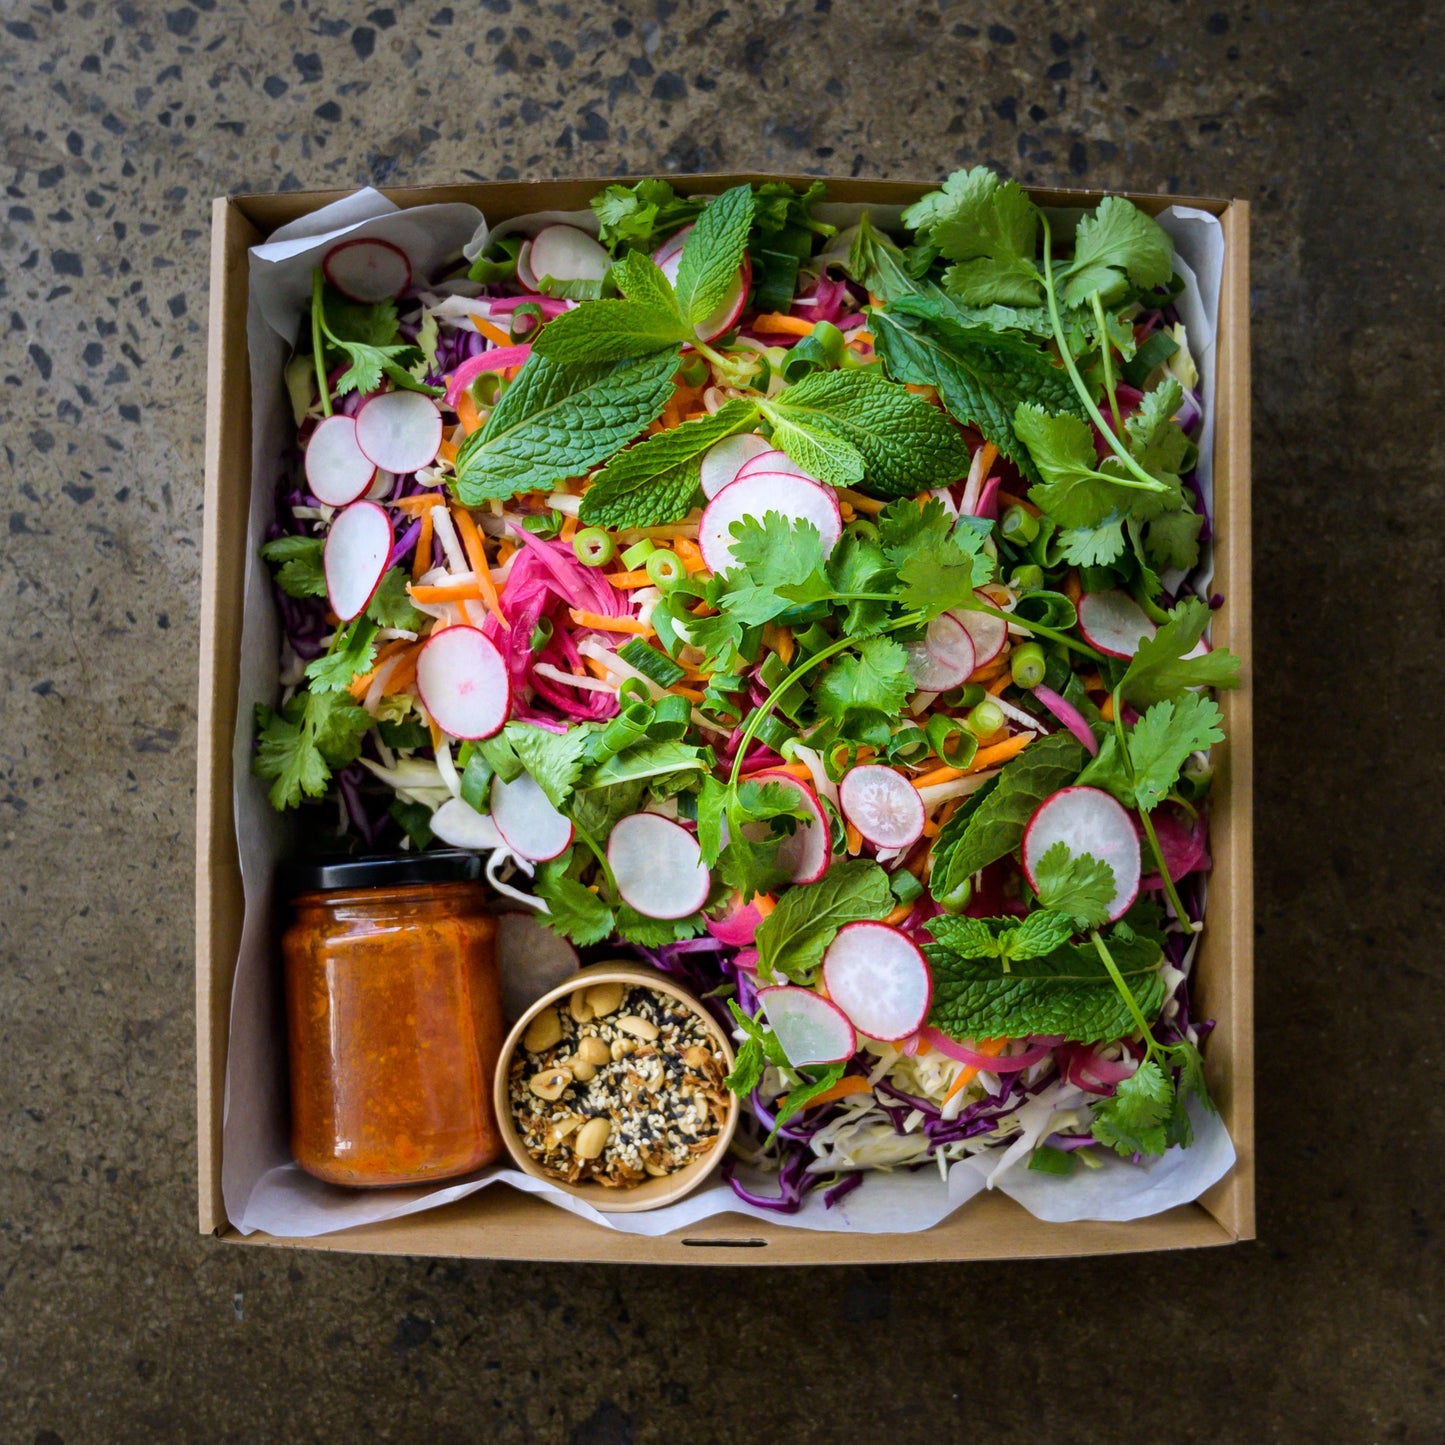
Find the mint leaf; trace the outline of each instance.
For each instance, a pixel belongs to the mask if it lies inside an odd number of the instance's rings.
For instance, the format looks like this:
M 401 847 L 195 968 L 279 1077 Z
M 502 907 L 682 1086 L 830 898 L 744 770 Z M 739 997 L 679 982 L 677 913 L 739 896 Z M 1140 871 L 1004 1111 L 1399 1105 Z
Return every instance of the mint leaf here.
M 935 839 L 931 889 L 936 897 L 946 896 L 987 864 L 1019 848 L 1025 826 L 1040 802 L 1074 780 L 1085 759 L 1084 748 L 1069 734 L 1061 732 L 1038 739 L 1007 764 L 970 810 L 960 809 Z
M 1042 280 L 1034 261 L 1037 250 L 1038 211 L 1016 182 L 1001 183 L 994 173 L 982 166 L 952 173 L 939 191 L 931 192 L 905 211 L 902 220 L 945 257 L 957 263 L 945 272 L 944 287 L 971 305 L 1038 306 L 1043 300 Z
M 324 539 L 300 536 L 287 536 L 275 539 L 261 547 L 260 554 L 268 563 L 279 564 L 274 580 L 283 591 L 295 598 L 326 597 L 328 592 L 323 563 Z
M 941 915 L 930 921 L 929 928 L 936 940 L 960 957 L 1011 960 L 1044 957 L 1068 942 L 1075 931 L 1072 919 L 1066 914 L 1043 909 L 1034 911 L 1021 920 L 1006 918 L 981 919 L 962 915 Z
M 861 370 L 815 372 L 762 405 L 783 450 L 789 450 L 787 435 L 778 432 L 780 426 L 826 433 L 852 446 L 863 462 L 862 484 L 870 493 L 889 498 L 916 495 L 919 491 L 952 483 L 967 473 L 971 453 L 947 414 L 903 385 L 888 381 L 878 367 Z
M 559 482 L 582 474 L 617 451 L 659 416 L 674 392 L 675 356 L 667 350 L 644 357 L 616 362 L 562 364 L 534 354 L 502 396 L 485 425 L 466 439 L 457 457 L 457 495 L 466 505 L 556 486 Z
M 699 417 L 652 436 L 618 453 L 594 479 L 583 498 L 580 513 L 583 523 L 614 528 L 659 525 L 678 520 L 688 512 L 697 498 L 702 457 L 721 439 L 754 428 L 758 414 L 756 406 L 746 400 L 729 400 L 712 416 Z
M 561 363 L 601 362 L 648 355 L 663 348 L 674 350 L 687 333 L 676 313 L 639 300 L 606 298 L 592 301 L 556 317 L 540 330 L 533 344 L 533 353 Z
M 622 259 L 614 263 L 611 274 L 616 285 L 629 301 L 647 306 L 656 312 L 675 320 L 679 339 L 686 337 L 673 286 L 659 266 L 643 251 L 631 251 Z
M 1176 696 L 1192 687 L 1233 688 L 1239 685 L 1239 659 L 1226 649 L 1215 649 L 1195 657 L 1186 657 L 1200 639 L 1211 615 L 1206 602 L 1190 597 L 1177 605 L 1153 638 L 1143 639 L 1120 684 L 1123 699 L 1141 708 Z
M 1087 853 L 1073 855 L 1066 842 L 1058 841 L 1046 850 L 1035 868 L 1035 884 L 1039 899 L 1046 909 L 1069 916 L 1081 930 L 1099 927 L 1107 921 L 1116 889 L 1115 871 L 1109 864 Z
M 863 459 L 854 446 L 805 414 L 789 412 L 781 402 L 762 402 L 760 408 L 771 424 L 773 443 L 808 474 L 834 486 L 850 486 L 862 481 L 865 468 Z
M 923 946 L 935 983 L 929 1022 L 955 1038 L 1015 1038 L 1038 1034 L 1062 1034 L 1066 1039 L 1082 1042 L 1109 1041 L 1133 1035 L 1137 1025 L 1092 945 L 1065 944 L 1044 957 L 1015 959 L 1006 966 L 997 960 L 963 958 L 940 942 Z M 1129 940 L 1116 936 L 1109 939 L 1109 950 L 1145 1018 L 1152 1021 L 1162 1006 L 1165 989 L 1159 966 L 1163 955 L 1157 939 L 1138 934 Z M 934 931 L 943 920 L 935 919 L 927 926 Z
M 844 653 L 833 660 L 814 688 L 812 696 L 820 714 L 841 723 L 854 710 L 878 711 L 891 719 L 899 715 L 907 699 L 916 689 L 907 667 L 908 651 L 892 638 L 877 636 L 862 639 L 855 654 Z
M 375 654 L 376 623 L 368 617 L 362 617 L 339 631 L 330 651 L 307 664 L 305 672 L 312 694 L 346 690 L 357 676 L 370 670 Z
M 1128 734 L 1128 748 L 1134 771 L 1133 785 L 1138 808 L 1151 812 L 1172 789 L 1186 760 L 1194 752 L 1224 741 L 1221 712 L 1212 698 L 1196 693 L 1185 693 L 1174 700 L 1165 700 L 1150 706 Z
M 883 302 L 890 303 L 904 296 L 941 294 L 931 282 L 917 278 L 908 267 L 908 259 L 900 247 L 873 226 L 866 212 L 859 220 L 850 249 L 845 269 L 850 277 Z
M 690 326 L 702 327 L 717 314 L 731 293 L 746 247 L 754 213 L 752 186 L 745 184 L 727 190 L 704 208 L 682 248 L 675 289 L 679 311 Z
M 410 578 L 401 566 L 388 569 L 367 607 L 366 616 L 380 626 L 416 632 L 427 618 L 412 605 L 407 589 Z
M 1046 956 L 1067 943 L 1075 931 L 1074 921 L 1067 913 L 1045 908 L 1030 913 L 1001 939 L 1003 946 L 1003 957 L 1010 960 Z
M 894 902 L 885 871 L 875 863 L 857 859 L 836 864 L 817 882 L 788 889 L 757 930 L 758 975 L 767 982 L 780 976 L 794 983 L 812 984 L 826 949 L 843 925 L 857 921 L 882 919 L 893 909 Z
M 963 324 L 951 304 L 944 298 L 905 296 L 889 307 L 872 313 L 871 326 L 884 367 L 894 381 L 934 386 L 948 411 L 961 423 L 974 426 L 1033 482 L 1040 477 L 1027 449 L 1014 430 L 1014 417 L 1020 402 L 1035 402 L 1050 412 L 1077 412 L 1080 403 L 1066 375 L 1038 345 L 984 326 Z
M 1156 1062 L 1146 1059 L 1133 1074 L 1119 1084 L 1113 1097 L 1095 1102 L 1091 1107 L 1095 1117 L 1091 1132 L 1095 1138 L 1122 1156 L 1163 1154 L 1168 1144 L 1166 1126 L 1175 1108 L 1175 1097 L 1172 1082 Z
M 1122 299 L 1132 285 L 1143 289 L 1167 285 L 1173 274 L 1173 243 L 1156 221 L 1122 197 L 1110 196 L 1102 201 L 1093 215 L 1082 218 L 1076 230 L 1074 258 L 1058 278 L 1059 294 L 1068 305 L 1082 305 L 1096 290 L 1105 304 Z

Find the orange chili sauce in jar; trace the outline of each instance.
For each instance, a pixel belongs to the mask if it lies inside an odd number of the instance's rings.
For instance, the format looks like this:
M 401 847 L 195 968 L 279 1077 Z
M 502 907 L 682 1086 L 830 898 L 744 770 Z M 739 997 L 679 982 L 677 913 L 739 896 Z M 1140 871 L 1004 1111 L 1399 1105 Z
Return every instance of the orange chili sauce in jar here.
M 482 860 L 474 853 L 441 851 L 291 866 L 283 882 L 292 890 L 292 921 L 282 936 L 290 1069 L 292 1151 L 302 1170 L 331 1183 L 356 1187 L 416 1184 L 466 1174 L 498 1158 L 504 1150 L 493 1112 L 492 1081 L 504 1032 L 495 920 L 486 910 L 488 892 L 477 880 Z

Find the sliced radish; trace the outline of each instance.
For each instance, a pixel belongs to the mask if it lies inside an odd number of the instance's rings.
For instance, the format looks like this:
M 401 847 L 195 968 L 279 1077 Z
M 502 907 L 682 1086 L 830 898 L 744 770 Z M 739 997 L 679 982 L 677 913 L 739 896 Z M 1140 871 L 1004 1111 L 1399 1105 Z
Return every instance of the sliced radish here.
M 968 632 L 974 648 L 975 668 L 982 667 L 993 661 L 1003 651 L 1008 637 L 1007 624 L 1004 620 L 979 611 L 964 609 L 956 609 L 949 613 Z
M 417 664 L 417 687 L 422 701 L 434 721 L 449 735 L 463 739 L 479 739 L 493 736 L 506 721 L 510 707 L 510 685 L 504 660 L 495 645 L 480 629 L 458 625 L 432 634 L 419 652 Z
M 419 392 L 401 390 L 378 394 L 367 401 L 357 414 L 355 422 L 357 443 L 362 452 L 380 468 L 398 474 L 413 473 L 435 460 L 444 432 L 443 418 L 434 401 Z
M 841 810 L 865 840 L 882 848 L 904 848 L 916 841 L 923 831 L 926 815 L 923 799 L 912 783 L 888 767 L 880 765 L 866 765 L 852 768 L 842 780 L 839 790 Z
M 761 473 L 786 474 L 804 477 L 814 481 L 818 481 L 780 450 L 773 449 L 759 454 L 744 464 L 737 473 L 737 479 Z
M 1154 638 L 1157 628 L 1129 594 L 1116 590 L 1084 594 L 1078 605 L 1079 629 L 1086 641 L 1108 656 L 1123 659 L 1133 658 L 1142 640 Z
M 367 305 L 398 297 L 410 286 L 412 270 L 406 253 L 390 242 L 374 238 L 359 238 L 341 242 L 327 252 L 322 264 L 327 281 L 350 300 Z
M 384 575 L 393 545 L 392 526 L 387 512 L 374 502 L 357 501 L 335 514 L 328 532 L 323 553 L 323 563 L 330 606 L 341 621 L 348 622 L 365 610 Z
M 783 839 L 777 853 L 778 866 L 788 873 L 789 881 L 795 884 L 812 883 L 821 878 L 831 864 L 831 841 L 827 817 L 815 791 L 806 783 L 788 773 L 770 770 L 752 774 L 749 780 L 761 783 L 775 783 L 790 788 L 809 809 L 811 816 L 807 821 L 799 819 L 794 832 Z M 767 824 L 747 826 L 763 828 L 766 837 Z
M 841 1062 L 851 1058 L 857 1049 L 857 1036 L 853 1025 L 840 1008 L 812 990 L 795 986 L 774 986 L 758 990 L 758 997 L 768 1021 L 790 1063 L 796 1067 Z
M 750 258 L 745 254 L 735 280 L 727 296 L 716 312 L 694 328 L 702 341 L 711 341 L 731 328 L 742 313 L 751 284 L 752 275 Z M 672 285 L 676 286 L 684 245 L 693 228 L 688 226 L 667 240 L 653 255 L 653 259 Z
M 503 846 L 503 839 L 494 821 L 489 815 L 480 813 L 461 798 L 453 797 L 444 802 L 433 814 L 430 823 L 431 830 L 437 838 L 453 847 L 477 850 L 489 850 Z
M 541 996 L 576 972 L 579 966 L 578 954 L 570 943 L 537 920 L 531 913 L 503 913 L 498 920 L 498 956 L 502 979 L 503 1013 L 508 1022 L 513 1021 Z
M 611 259 L 607 251 L 596 239 L 577 228 L 563 224 L 549 226 L 540 231 L 532 241 L 528 266 L 539 279 L 549 277 L 558 281 L 603 280 L 610 269 Z
M 701 485 L 705 495 L 710 499 L 738 476 L 740 469 L 753 458 L 763 454 L 774 455 L 768 441 L 759 434 L 752 433 L 731 436 L 718 443 L 705 454 L 701 463 Z
M 531 266 L 530 260 L 533 241 L 527 238 L 520 246 L 516 262 L 516 279 L 532 293 L 538 290 L 538 278 Z
M 1117 920 L 1129 909 L 1138 894 L 1141 870 L 1140 845 L 1129 813 L 1111 795 L 1090 786 L 1073 786 L 1052 795 L 1036 808 L 1025 830 L 1022 847 L 1022 863 L 1031 887 L 1037 888 L 1036 868 L 1049 848 L 1062 841 L 1073 856 L 1088 854 L 1112 867 L 1116 891 L 1108 909 L 1110 921 Z
M 361 450 L 356 441 L 356 424 L 353 418 L 338 413 L 324 419 L 316 426 L 307 444 L 304 461 L 307 483 L 313 495 L 324 504 L 335 507 L 345 506 L 367 492 L 376 476 L 377 467 Z
M 834 489 L 800 477 L 768 472 L 737 480 L 722 489 L 706 508 L 699 524 L 699 544 L 705 563 L 716 574 L 737 566 L 732 553 L 731 526 L 749 516 L 761 520 L 766 513 L 777 513 L 792 523 L 807 521 L 819 530 L 824 554 L 830 554 L 841 535 L 843 521 Z
M 910 676 L 918 688 L 933 692 L 941 692 L 962 685 L 975 669 L 975 650 L 969 633 L 954 616 L 945 613 L 931 621 L 923 640 L 909 646 L 907 666 Z
M 932 977 L 924 955 L 901 930 L 880 922 L 855 922 L 842 927 L 824 954 L 823 978 L 830 1000 L 840 1007 L 861 1034 L 882 1041 L 896 1041 L 906 1038 L 924 1025 L 932 999 Z
M 670 284 L 675 286 L 683 247 L 692 230 L 692 226 L 688 226 L 677 232 L 661 245 L 653 255 L 653 261 L 663 272 Z
M 743 905 L 741 893 L 734 891 L 722 916 L 717 919 L 705 918 L 705 926 L 709 934 L 728 947 L 742 948 L 752 945 L 763 916 L 758 908 L 756 898 Z
M 490 798 L 492 815 L 508 848 L 528 861 L 540 862 L 558 856 L 572 843 L 574 825 L 557 810 L 531 775 L 523 772 L 510 782 L 504 782 L 498 777 L 493 779 Z
M 699 845 L 694 835 L 681 825 L 656 813 L 636 813 L 623 818 L 614 826 L 608 841 L 607 854 L 622 899 L 643 916 L 664 920 L 686 917 L 704 906 L 711 886 L 711 874 L 701 860 Z

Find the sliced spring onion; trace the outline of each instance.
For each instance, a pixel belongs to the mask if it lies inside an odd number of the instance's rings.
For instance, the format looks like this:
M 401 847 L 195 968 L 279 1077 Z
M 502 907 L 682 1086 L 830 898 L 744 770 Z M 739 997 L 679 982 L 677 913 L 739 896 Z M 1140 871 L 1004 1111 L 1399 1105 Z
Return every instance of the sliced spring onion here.
M 981 739 L 989 737 L 998 732 L 1005 726 L 1006 717 L 1001 707 L 991 698 L 986 698 L 969 712 L 965 720 L 965 725 L 975 737 Z
M 672 550 L 655 548 L 645 556 L 645 569 L 653 583 L 665 593 L 671 591 L 686 578 L 686 570 L 681 561 Z M 651 545 L 650 543 L 639 543 L 638 546 Z
M 962 769 L 968 767 L 977 751 L 979 738 L 956 718 L 936 713 L 929 720 L 925 730 L 929 744 L 945 766 Z
M 604 565 L 616 555 L 615 543 L 608 532 L 598 527 L 588 527 L 579 531 L 573 538 L 573 548 L 575 556 L 585 566 L 596 568 Z
M 645 538 L 625 550 L 622 554 L 622 562 L 627 571 L 635 570 L 642 567 L 650 556 L 657 550 L 656 544 L 649 538 Z
M 1043 648 L 1038 642 L 1028 642 L 1015 647 L 1009 657 L 1012 680 L 1015 685 L 1026 690 L 1031 690 L 1043 683 L 1047 669 L 1047 658 Z
M 616 651 L 620 658 L 663 688 L 670 687 L 681 681 L 685 675 L 684 669 L 641 638 L 634 638 Z

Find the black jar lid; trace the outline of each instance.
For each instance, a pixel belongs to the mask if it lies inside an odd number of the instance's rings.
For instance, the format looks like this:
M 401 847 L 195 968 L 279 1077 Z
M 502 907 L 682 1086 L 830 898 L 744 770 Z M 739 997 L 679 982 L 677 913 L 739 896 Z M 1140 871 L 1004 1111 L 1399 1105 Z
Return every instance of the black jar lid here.
M 277 887 L 280 896 L 289 897 L 308 892 L 345 890 L 454 882 L 476 882 L 484 877 L 485 855 L 462 849 L 439 849 L 420 852 L 404 852 L 382 855 L 344 855 L 283 862 L 278 866 Z

